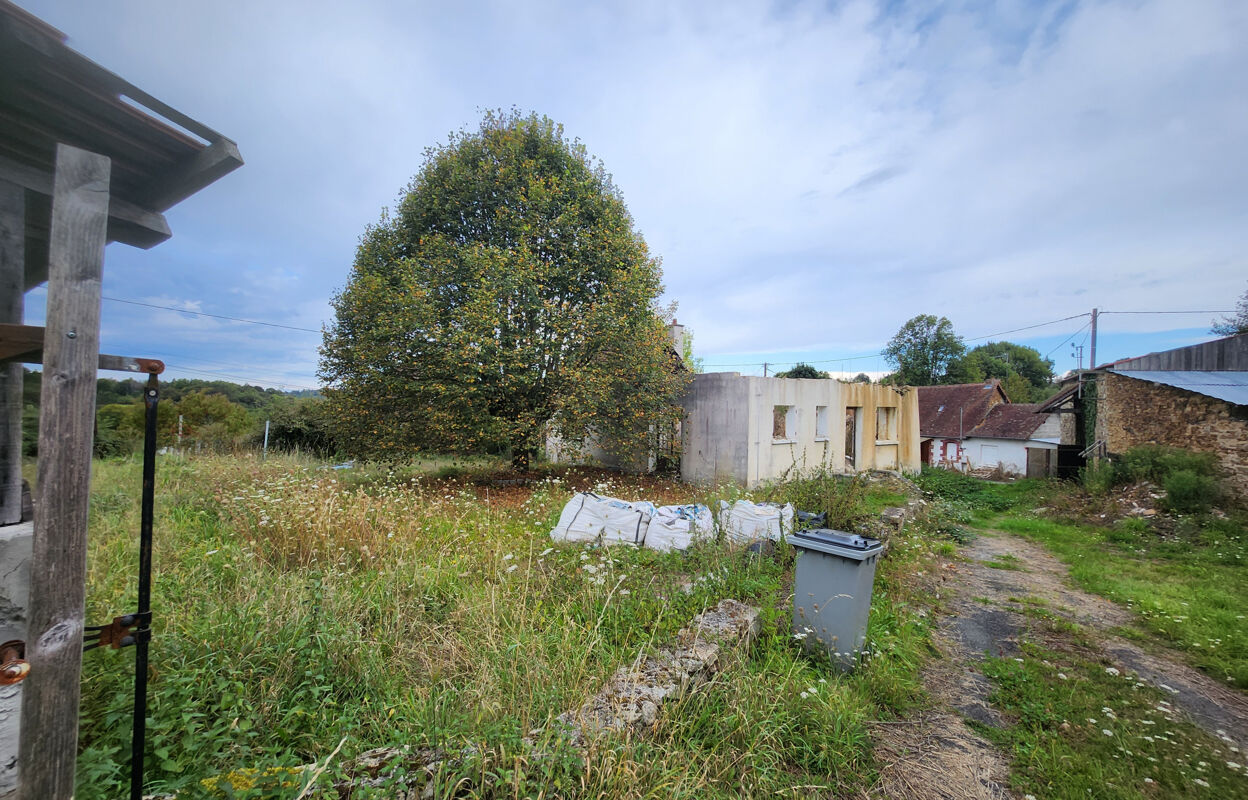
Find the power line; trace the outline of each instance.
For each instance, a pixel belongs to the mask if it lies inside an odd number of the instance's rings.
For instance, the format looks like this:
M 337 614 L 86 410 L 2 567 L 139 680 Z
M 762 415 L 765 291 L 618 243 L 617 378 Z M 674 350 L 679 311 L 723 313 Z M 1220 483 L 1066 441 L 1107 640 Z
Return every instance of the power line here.
M 1090 321 L 1082 326 L 1051 350 L 1044 356 L 1045 360 L 1064 345 L 1072 340 L 1086 328 L 1090 329 L 1091 323 Z
M 1099 313 L 1103 315 L 1108 314 L 1176 314 L 1180 315 L 1211 314 L 1227 314 L 1236 313 L 1236 310 L 1193 310 L 1191 311 L 1100 311 Z
M 103 300 L 157 309 L 168 310 L 198 316 L 284 329 L 320 334 L 323 332 L 317 329 L 310 329 L 277 323 L 245 319 L 228 316 L 190 310 L 162 305 L 105 296 Z
M 1022 331 L 1030 330 L 1072 320 L 1090 316 L 1090 311 L 1084 313 L 1036 324 L 963 340 L 968 342 L 979 341 Z M 874 353 L 847 357 L 793 362 L 765 362 L 772 366 L 782 365 L 793 366 L 798 363 L 815 364 L 821 364 L 862 360 L 883 357 L 883 350 Z M 714 368 L 733 367 L 762 366 L 763 361 L 732 364 L 707 364 L 703 366 Z M 1225 313 L 1223 312 L 1198 312 L 1202 313 Z
M 167 369 L 176 369 L 176 370 L 204 375 L 211 377 L 228 378 L 235 381 L 254 382 L 258 381 L 297 390 L 314 391 L 319 391 L 319 388 L 294 385 L 288 382 L 245 377 L 205 370 L 171 364 L 166 364 Z
M 964 339 L 964 341 L 979 341 L 1022 331 L 1030 330 L 1071 320 L 1090 316 L 1090 312 L 1084 312 L 1086 313 L 1074 315 L 1060 319 L 1019 328 L 978 337 Z

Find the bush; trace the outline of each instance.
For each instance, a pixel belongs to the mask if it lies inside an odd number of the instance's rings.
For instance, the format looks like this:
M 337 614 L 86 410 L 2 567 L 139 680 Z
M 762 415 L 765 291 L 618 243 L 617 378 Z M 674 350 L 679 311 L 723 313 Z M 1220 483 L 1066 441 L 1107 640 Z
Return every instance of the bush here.
M 826 467 L 822 467 L 800 475 L 779 486 L 780 501 L 791 503 L 796 509 L 817 513 L 827 513 L 826 527 L 837 530 L 852 530 L 856 524 L 870 515 L 866 502 L 867 480 L 863 475 L 845 476 L 837 474 Z
M 1166 494 L 1162 502 L 1166 509 L 1178 513 L 1205 513 L 1218 501 L 1220 494 L 1220 486 L 1215 478 L 1186 469 L 1181 469 L 1169 473 L 1164 480 L 1163 484 Z
M 1149 481 L 1163 484 L 1169 475 L 1179 471 L 1187 471 L 1201 476 L 1214 477 L 1217 472 L 1217 464 L 1215 454 L 1204 452 L 1195 452 L 1157 445 L 1145 445 L 1132 448 L 1122 455 L 1121 462 L 1124 480 Z
M 1080 481 L 1086 490 L 1095 495 L 1106 495 L 1114 488 L 1128 482 L 1127 474 L 1120 463 L 1109 459 L 1104 459 L 1089 463 L 1080 470 Z
M 994 484 L 954 471 L 936 468 L 924 467 L 916 481 L 920 488 L 942 499 L 961 503 L 973 510 L 1000 512 L 1008 510 L 1029 496 L 1036 484 L 1022 481 L 1008 485 Z

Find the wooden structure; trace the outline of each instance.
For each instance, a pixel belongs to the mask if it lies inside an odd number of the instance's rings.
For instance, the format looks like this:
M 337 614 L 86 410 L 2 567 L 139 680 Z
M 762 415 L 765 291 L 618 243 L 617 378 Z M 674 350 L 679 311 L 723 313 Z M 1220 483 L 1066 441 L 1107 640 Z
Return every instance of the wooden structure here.
M 58 800 L 73 796 L 84 619 L 87 520 L 97 368 L 145 370 L 144 362 L 99 355 L 99 328 L 103 256 L 106 243 L 116 242 L 147 249 L 172 235 L 162 212 L 243 164 L 235 143 L 170 107 L 67 47 L 66 36 L 6 0 L 0 0 L 0 525 L 21 519 L 21 363 L 43 363 L 38 465 L 25 647 L 30 676 L 22 682 L 18 795 L 0 785 L 0 797 Z M 46 329 L 22 325 L 23 294 L 47 281 Z M 13 724 L 0 710 L 0 727 Z

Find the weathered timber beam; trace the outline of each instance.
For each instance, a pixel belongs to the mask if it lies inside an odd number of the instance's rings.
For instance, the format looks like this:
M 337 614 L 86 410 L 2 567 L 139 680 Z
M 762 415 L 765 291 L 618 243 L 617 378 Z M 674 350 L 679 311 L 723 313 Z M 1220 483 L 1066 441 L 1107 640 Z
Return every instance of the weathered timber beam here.
M 98 356 L 102 269 L 108 222 L 111 161 L 106 157 L 59 143 L 57 147 L 50 230 L 47 317 L 39 429 L 34 541 L 32 550 L 29 625 L 26 651 L 31 673 L 24 683 L 19 766 L 24 800 L 68 800 L 74 796 L 83 637 L 90 469 Z
M 107 234 L 107 241 L 114 241 L 144 249 L 148 249 L 169 239 L 172 233 L 163 214 L 116 198 L 110 198 Z M 51 196 L 53 189 L 53 176 L 45 171 L 0 156 L 0 181 L 7 181 L 34 192 Z M 25 287 L 27 291 L 47 280 L 47 261 L 33 251 L 27 253 Z
M 43 348 L 45 331 L 44 327 L 0 323 L 0 364 L 11 362 L 31 364 L 43 364 Z M 100 354 L 98 360 L 98 369 L 109 371 L 122 371 L 146 374 L 162 374 L 166 365 L 157 359 Z

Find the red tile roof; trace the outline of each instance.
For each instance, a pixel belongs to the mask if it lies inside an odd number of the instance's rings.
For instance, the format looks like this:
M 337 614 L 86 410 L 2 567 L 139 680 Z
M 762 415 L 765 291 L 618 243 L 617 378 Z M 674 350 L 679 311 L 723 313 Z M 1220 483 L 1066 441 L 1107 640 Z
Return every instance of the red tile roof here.
M 929 438 L 961 438 L 986 419 L 990 408 L 995 404 L 1009 402 L 997 379 L 992 379 L 982 383 L 917 387 L 918 394 L 921 436 Z
M 1049 416 L 1045 413 L 1038 413 L 1041 404 L 999 404 L 990 409 L 985 420 L 966 434 L 968 438 L 974 437 L 1019 440 L 1029 440 Z

